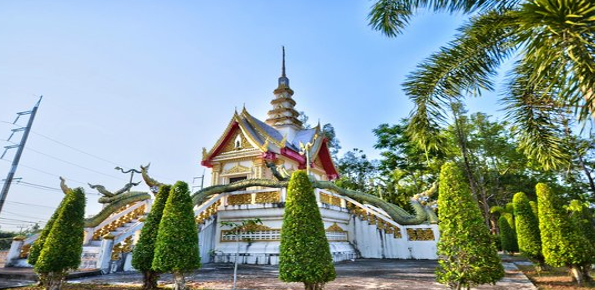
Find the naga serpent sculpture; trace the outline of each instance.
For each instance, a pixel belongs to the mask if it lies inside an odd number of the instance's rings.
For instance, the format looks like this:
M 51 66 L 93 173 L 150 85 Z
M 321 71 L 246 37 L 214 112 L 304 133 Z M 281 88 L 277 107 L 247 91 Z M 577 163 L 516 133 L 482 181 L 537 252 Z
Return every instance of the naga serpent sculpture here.
M 140 201 L 146 200 L 151 198 L 150 194 L 143 192 L 129 192 L 123 193 L 124 191 L 120 190 L 115 193 L 112 193 L 106 190 L 112 196 L 102 196 L 99 200 L 100 203 L 108 204 L 97 214 L 84 220 L 84 227 L 94 227 L 98 225 L 112 214 L 129 204 Z M 67 185 L 64 178 L 60 177 L 61 182 L 60 186 L 65 195 L 72 191 Z M 99 188 L 105 191 L 105 187 L 98 185 L 100 186 L 90 186 L 93 188 L 97 187 L 99 192 L 105 195 Z M 128 190 L 130 183 L 124 189 Z
M 434 223 L 438 221 L 436 215 L 432 209 L 423 205 L 415 197 L 410 201 L 415 214 L 410 213 L 398 206 L 383 200 L 373 195 L 357 191 L 341 188 L 332 182 L 326 181 L 311 180 L 314 188 L 331 190 L 340 195 L 346 196 L 362 203 L 367 203 L 383 210 L 396 222 L 403 225 L 415 225 L 427 222 Z M 273 174 L 278 180 L 264 179 L 246 179 L 223 185 L 215 185 L 204 188 L 194 193 L 192 197 L 194 205 L 200 205 L 212 196 L 220 193 L 236 191 L 248 187 L 258 186 L 274 188 L 286 188 L 288 185 L 288 176 L 280 173 L 272 162 L 267 162 L 266 165 L 272 170 Z M 154 192 L 163 184 L 152 178 L 148 174 L 149 165 L 145 166 L 141 166 L 141 173 L 143 178 L 147 185 L 151 187 Z M 436 191 L 437 183 L 435 183 L 429 190 L 419 195 L 429 196 Z

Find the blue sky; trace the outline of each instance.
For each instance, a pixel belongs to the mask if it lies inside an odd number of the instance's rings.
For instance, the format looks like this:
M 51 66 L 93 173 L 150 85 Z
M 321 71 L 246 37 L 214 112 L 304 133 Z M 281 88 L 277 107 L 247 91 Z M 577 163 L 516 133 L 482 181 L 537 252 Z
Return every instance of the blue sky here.
M 402 92 L 400 84 L 415 65 L 451 38 L 462 17 L 420 12 L 405 34 L 395 39 L 387 38 L 367 27 L 367 14 L 372 1 L 238 1 L 1 1 L 0 7 L 0 121 L 11 122 L 18 111 L 30 110 L 40 95 L 44 97 L 17 174 L 29 183 L 58 188 L 58 176 L 65 176 L 70 187 L 83 186 L 88 193 L 87 214 L 95 214 L 100 208 L 94 191 L 86 186 L 85 182 L 105 184 L 108 189 L 117 190 L 129 179 L 113 169 L 116 165 L 129 168 L 152 162 L 151 173 L 163 182 L 188 181 L 204 172 L 199 163 L 202 146 L 210 148 L 219 137 L 236 108 L 246 107 L 252 115 L 265 119 L 280 71 L 281 45 L 285 45 L 287 52 L 287 73 L 295 93 L 296 109 L 307 112 L 311 123 L 333 123 L 344 152 L 353 148 L 363 149 L 371 158 L 379 155 L 372 147 L 375 139 L 371 131 L 381 123 L 394 123 L 407 115 L 413 106 Z M 21 184 L 12 186 L 0 220 L 0 229 L 13 229 L 26 221 L 46 221 L 63 196 L 59 191 L 34 188 Z M 496 113 L 494 96 L 471 101 L 470 109 Z M 4 140 L 10 135 L 11 124 L 0 122 L 0 146 L 11 145 Z M 0 175 L 3 179 L 9 168 L 9 161 L 0 160 Z M 12 160 L 14 150 L 4 158 Z

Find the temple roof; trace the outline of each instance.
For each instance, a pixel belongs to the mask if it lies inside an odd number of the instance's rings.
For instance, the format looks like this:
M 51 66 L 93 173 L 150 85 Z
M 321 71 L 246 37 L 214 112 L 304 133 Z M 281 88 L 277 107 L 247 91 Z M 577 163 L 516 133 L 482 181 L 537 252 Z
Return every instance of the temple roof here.
M 282 155 L 291 158 L 301 164 L 305 164 L 305 159 L 300 153 L 300 144 L 313 143 L 309 153 L 313 161 L 317 158 L 326 159 L 322 161 L 325 165 L 323 169 L 330 176 L 337 177 L 337 172 L 332 163 L 326 143 L 327 142 L 322 133 L 319 126 L 313 128 L 301 130 L 297 132 L 292 140 L 287 140 L 287 137 L 282 135 L 278 130 L 254 117 L 244 108 L 240 113 L 235 112 L 230 121 L 227 127 L 217 142 L 209 151 L 203 150 L 202 165 L 210 167 L 214 158 L 220 154 L 225 146 L 231 141 L 232 137 L 236 135 L 239 130 L 253 146 L 263 153 L 272 153 Z

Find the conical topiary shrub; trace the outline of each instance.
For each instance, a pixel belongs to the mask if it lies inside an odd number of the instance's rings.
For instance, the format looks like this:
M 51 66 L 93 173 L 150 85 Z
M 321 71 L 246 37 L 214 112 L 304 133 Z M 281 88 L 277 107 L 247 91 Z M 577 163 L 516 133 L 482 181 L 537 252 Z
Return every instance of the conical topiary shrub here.
M 166 202 L 159 228 L 155 248 L 155 253 L 152 265 L 153 270 L 157 272 L 170 272 L 174 275 L 175 285 L 175 290 L 181 290 L 186 289 L 185 283 L 184 274 L 200 267 L 200 260 L 198 244 L 198 233 L 194 218 L 193 205 L 188 186 L 185 182 L 178 181 L 172 188 Z
M 529 200 L 523 192 L 518 192 L 513 197 L 514 212 L 519 250 L 525 256 L 531 260 L 540 264 L 543 264 L 543 256 L 541 252 L 541 242 L 538 219 L 535 215 Z
M 518 247 L 515 230 L 510 226 L 509 219 L 503 216 L 500 216 L 498 223 L 500 230 L 500 237 L 502 248 L 505 251 L 511 253 L 518 252 Z
M 76 188 L 66 194 L 58 216 L 55 220 L 33 269 L 38 273 L 44 273 L 42 284 L 49 290 L 59 290 L 68 270 L 75 269 L 80 265 L 84 232 L 84 214 L 86 199 L 82 188 Z
M 313 187 L 305 171 L 300 170 L 293 173 L 289 182 L 281 235 L 279 270 L 279 278 L 285 282 L 303 282 L 306 290 L 320 290 L 326 282 L 334 280 L 336 275 L 331 254 L 322 219 L 316 200 Z
M 148 290 L 157 289 L 157 281 L 159 277 L 159 273 L 153 270 L 152 267 L 155 249 L 155 245 L 158 233 L 160 221 L 161 221 L 166 202 L 168 198 L 171 188 L 169 185 L 162 185 L 156 195 L 154 203 L 149 214 L 144 223 L 139 240 L 134 249 L 132 259 L 132 266 L 143 273 L 143 289 Z
M 439 225 L 441 236 L 438 245 L 439 265 L 436 271 L 437 281 L 456 289 L 480 284 L 495 283 L 504 276 L 504 270 L 495 246 L 492 241 L 489 230 L 486 226 L 476 200 L 472 197 L 469 186 L 454 163 L 445 163 L 441 168 L 439 189 L 438 206 L 440 220 Z
M 542 252 L 546 263 L 555 267 L 566 266 L 570 269 L 572 274 L 578 285 L 582 285 L 585 279 L 591 279 L 582 275 L 589 272 L 582 268 L 592 263 L 595 261 L 595 250 L 590 242 L 586 239 L 581 231 L 578 227 L 568 215 L 561 201 L 546 184 L 540 183 L 536 185 L 536 191 L 538 199 L 539 226 L 541 235 L 542 247 Z

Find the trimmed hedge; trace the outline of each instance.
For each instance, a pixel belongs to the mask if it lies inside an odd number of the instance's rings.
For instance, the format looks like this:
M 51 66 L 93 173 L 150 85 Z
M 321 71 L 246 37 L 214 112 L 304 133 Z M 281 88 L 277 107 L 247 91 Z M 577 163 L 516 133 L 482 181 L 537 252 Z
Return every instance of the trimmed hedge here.
M 462 174 L 455 164 L 448 162 L 441 167 L 438 204 L 440 222 L 439 226 L 441 237 L 438 245 L 439 265 L 436 270 L 437 281 L 453 288 L 469 287 L 480 284 L 495 283 L 504 276 L 504 270 L 496 249 L 477 203 L 472 196 L 469 186 Z
M 287 282 L 304 282 L 306 289 L 322 289 L 323 283 L 336 279 L 336 274 L 322 219 L 312 185 L 305 171 L 300 170 L 293 173 L 289 182 L 281 232 L 279 275 L 280 280 Z
M 543 256 L 541 252 L 541 242 L 538 219 L 534 212 L 530 202 L 526 195 L 522 192 L 518 192 L 513 197 L 514 213 L 515 217 L 516 229 L 519 251 L 525 256 L 530 259 L 541 263 L 543 260 Z

